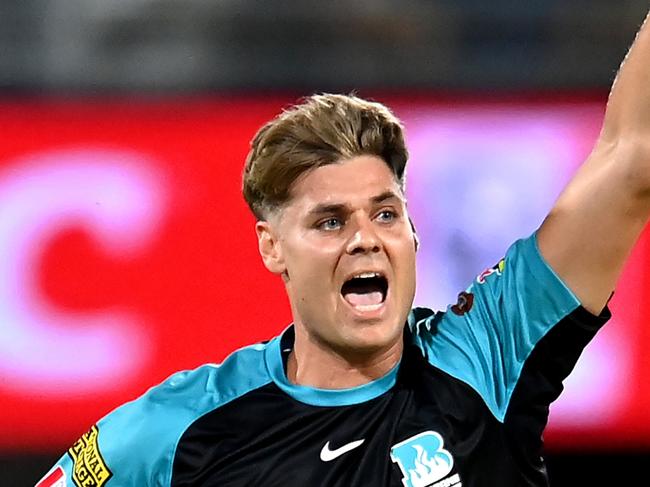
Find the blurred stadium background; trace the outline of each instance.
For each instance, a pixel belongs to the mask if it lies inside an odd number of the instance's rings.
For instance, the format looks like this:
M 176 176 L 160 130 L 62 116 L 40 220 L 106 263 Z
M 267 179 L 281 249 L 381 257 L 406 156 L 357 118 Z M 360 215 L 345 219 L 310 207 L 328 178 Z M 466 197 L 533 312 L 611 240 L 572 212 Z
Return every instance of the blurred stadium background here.
M 405 120 L 412 155 L 408 188 L 411 208 L 423 242 L 419 257 L 418 303 L 440 308 L 453 301 L 475 275 L 498 260 L 510 242 L 535 230 L 566 181 L 585 157 L 598 134 L 609 85 L 649 6 L 645 0 L 542 0 L 534 2 L 461 0 L 286 1 L 222 0 L 27 0 L 0 3 L 0 486 L 32 486 L 77 437 L 98 418 L 176 370 L 219 361 L 232 349 L 277 334 L 290 320 L 282 287 L 262 269 L 256 250 L 252 221 L 239 194 L 239 177 L 249 141 L 258 126 L 300 96 L 323 91 L 352 91 L 388 103 Z M 616 317 L 585 353 L 553 411 L 546 439 L 552 486 L 641 484 L 650 454 L 650 329 L 643 315 L 649 294 L 650 240 L 644 236 L 631 259 L 612 304 Z

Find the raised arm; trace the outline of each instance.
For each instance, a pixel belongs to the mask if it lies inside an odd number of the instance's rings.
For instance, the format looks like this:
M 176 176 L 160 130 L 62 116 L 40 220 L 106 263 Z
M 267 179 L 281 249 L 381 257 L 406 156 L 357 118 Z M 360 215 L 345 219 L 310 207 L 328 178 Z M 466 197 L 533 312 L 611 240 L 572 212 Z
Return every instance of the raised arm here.
M 597 315 L 603 309 L 613 291 L 626 259 L 650 216 L 650 22 L 647 18 L 621 67 L 610 94 L 602 130 L 591 154 L 562 193 L 538 232 L 538 241 L 541 253 L 550 265 L 576 295 L 586 309 Z

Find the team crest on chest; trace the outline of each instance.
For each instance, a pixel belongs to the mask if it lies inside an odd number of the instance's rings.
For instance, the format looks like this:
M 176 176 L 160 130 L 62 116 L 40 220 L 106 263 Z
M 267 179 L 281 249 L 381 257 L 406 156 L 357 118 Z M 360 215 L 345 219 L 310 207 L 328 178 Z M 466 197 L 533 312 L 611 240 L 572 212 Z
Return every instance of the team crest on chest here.
M 405 487 L 462 487 L 458 473 L 446 478 L 452 471 L 455 462 L 450 452 L 444 449 L 444 442 L 442 436 L 434 431 L 425 431 L 392 446 L 390 453 L 391 460 L 398 465 L 403 475 L 402 482 Z

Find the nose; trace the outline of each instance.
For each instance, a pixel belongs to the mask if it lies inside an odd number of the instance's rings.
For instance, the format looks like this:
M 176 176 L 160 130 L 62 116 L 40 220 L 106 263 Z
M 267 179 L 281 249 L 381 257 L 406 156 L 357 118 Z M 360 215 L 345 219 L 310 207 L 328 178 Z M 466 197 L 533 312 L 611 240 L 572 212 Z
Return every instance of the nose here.
M 354 230 L 347 244 L 346 250 L 349 255 L 362 254 L 379 252 L 381 248 L 381 242 L 378 236 L 371 220 L 365 217 L 359 217 L 354 220 Z

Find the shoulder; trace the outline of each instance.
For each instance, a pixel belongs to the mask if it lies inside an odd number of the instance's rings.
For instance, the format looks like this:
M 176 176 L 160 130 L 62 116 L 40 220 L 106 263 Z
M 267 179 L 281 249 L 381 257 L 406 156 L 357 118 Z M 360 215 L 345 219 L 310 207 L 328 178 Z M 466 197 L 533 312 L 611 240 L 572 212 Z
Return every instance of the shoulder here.
M 512 244 L 499 262 L 479 273 L 458 296 L 456 303 L 448 306 L 444 312 L 434 312 L 425 308 L 415 308 L 409 317 L 409 329 L 415 336 L 415 343 L 432 355 L 441 354 L 439 358 L 444 362 L 450 350 L 473 350 L 480 355 L 494 356 L 495 349 L 510 344 L 517 348 L 531 348 L 553 327 L 579 307 L 579 301 L 544 260 L 539 251 L 535 233 L 527 238 L 518 240 Z
M 265 362 L 265 353 L 267 344 L 261 343 L 242 348 L 232 353 L 221 364 L 205 364 L 195 369 L 177 372 L 159 385 L 150 390 L 142 397 L 175 410 L 182 409 L 190 409 L 201 413 L 213 407 L 218 407 L 246 393 L 271 381 Z M 191 401 L 192 398 L 199 400 L 198 402 Z
M 146 420 L 153 422 L 160 416 L 173 416 L 174 420 L 166 425 L 177 423 L 200 415 L 214 408 L 219 407 L 244 394 L 271 381 L 265 362 L 264 354 L 267 345 L 263 343 L 244 347 L 232 353 L 221 364 L 205 364 L 195 369 L 176 372 L 160 384 L 148 390 L 144 395 L 132 402 L 126 404 L 114 412 L 109 418 L 113 420 L 120 416 L 146 413 Z
M 184 431 L 200 417 L 271 381 L 266 369 L 264 355 L 266 344 L 259 344 L 243 348 L 231 354 L 220 364 L 206 364 L 192 370 L 177 372 L 160 384 L 150 389 L 139 398 L 123 405 L 102 419 L 70 449 L 73 473 L 77 467 L 78 459 L 89 455 L 100 459 L 108 475 L 114 477 L 116 485 L 132 485 L 135 480 L 137 485 L 169 485 L 172 465 L 177 444 Z
M 546 344 L 552 351 L 553 357 L 575 364 L 579 350 L 568 352 L 567 347 L 561 346 L 563 337 L 572 337 L 572 329 L 588 330 L 580 346 L 580 350 L 606 320 L 606 316 L 596 317 L 583 312 L 578 299 L 545 261 L 538 248 L 536 234 L 527 238 L 516 241 L 497 264 L 480 273 L 458 297 L 457 303 L 447 307 L 445 312 L 435 312 L 422 308 L 415 308 L 409 317 L 409 329 L 413 342 L 431 365 L 468 384 L 478 392 L 498 419 L 503 420 L 511 397 L 524 369 L 534 351 Z M 548 360 L 543 364 L 534 363 L 540 372 L 547 373 Z M 550 340 L 557 335 L 560 340 Z

